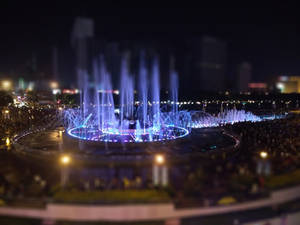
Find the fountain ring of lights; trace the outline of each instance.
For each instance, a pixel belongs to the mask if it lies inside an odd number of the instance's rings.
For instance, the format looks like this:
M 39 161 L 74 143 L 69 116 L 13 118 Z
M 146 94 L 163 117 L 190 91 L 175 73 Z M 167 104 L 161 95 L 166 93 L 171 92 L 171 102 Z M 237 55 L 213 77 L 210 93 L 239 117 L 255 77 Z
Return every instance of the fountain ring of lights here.
M 168 126 L 161 127 L 159 131 L 153 131 L 151 134 L 151 130 L 149 127 L 144 134 L 142 129 L 137 136 L 137 130 L 132 129 L 127 132 L 123 132 L 118 130 L 113 131 L 112 129 L 110 130 L 103 131 L 96 128 L 88 127 L 77 127 L 69 129 L 67 133 L 72 137 L 80 140 L 98 142 L 122 143 L 133 143 L 152 142 L 156 142 L 173 140 L 185 137 L 189 134 L 189 130 L 185 128 L 171 125 L 166 125 Z
M 122 135 L 135 135 L 136 133 L 136 129 L 119 129 L 109 128 L 105 128 L 107 129 L 103 129 L 102 132 L 104 134 L 116 135 L 114 134 Z M 152 127 L 148 128 L 142 129 L 138 132 L 141 132 L 141 134 L 146 135 L 146 134 L 150 134 L 152 130 Z

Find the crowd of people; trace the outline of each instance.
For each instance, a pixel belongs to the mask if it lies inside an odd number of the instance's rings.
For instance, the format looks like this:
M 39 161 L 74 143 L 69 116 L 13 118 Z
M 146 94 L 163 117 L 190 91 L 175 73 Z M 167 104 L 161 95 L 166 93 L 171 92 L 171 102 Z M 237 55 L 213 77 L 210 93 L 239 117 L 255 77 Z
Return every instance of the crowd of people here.
M 189 197 L 194 198 L 197 196 L 205 202 L 211 204 L 217 204 L 221 196 L 234 196 L 237 200 L 242 201 L 248 199 L 253 199 L 268 194 L 266 183 L 269 177 L 284 174 L 288 176 L 290 172 L 295 171 L 300 166 L 300 155 L 299 151 L 300 143 L 300 138 L 299 134 L 300 130 L 300 115 L 296 114 L 289 114 L 286 118 L 273 120 L 263 121 L 258 123 L 248 122 L 244 122 L 223 126 L 224 129 L 239 136 L 241 141 L 238 149 L 228 153 L 221 153 L 218 155 L 212 155 L 209 159 L 197 161 L 196 166 L 185 166 L 186 170 L 185 174 L 176 187 L 177 192 L 183 191 L 183 202 Z M 264 152 L 263 159 L 261 153 Z
M 246 148 L 244 152 L 248 152 L 253 155 L 258 156 L 260 151 L 264 151 L 268 153 L 270 162 L 275 165 L 272 170 L 275 173 L 284 172 L 289 170 L 294 169 L 299 165 L 300 159 L 300 155 L 298 150 L 300 146 L 300 135 L 299 137 L 300 128 L 299 124 L 300 120 L 300 115 L 296 114 L 291 114 L 286 117 L 287 118 L 268 121 L 264 121 L 259 123 L 253 123 L 249 122 L 236 124 L 232 128 L 232 130 L 240 135 L 242 139 L 242 148 Z
M 30 129 L 34 129 L 40 127 L 55 125 L 56 121 L 55 119 L 58 113 L 56 108 L 46 106 L 34 107 L 27 107 L 6 107 L 1 110 L 0 125 L 0 133 L 2 137 L 9 137 L 11 138 L 20 133 L 26 131 Z
M 0 178 L 0 196 L 7 198 L 13 198 L 17 197 L 19 198 L 46 195 L 50 189 L 49 184 L 46 179 L 40 178 L 41 167 L 35 165 L 19 157 L 10 151 L 13 140 L 15 136 L 24 132 L 42 127 L 48 127 L 55 126 L 56 121 L 57 111 L 55 108 L 46 106 L 41 106 L 39 107 L 6 107 L 1 109 L 0 124 L 0 134 L 2 138 L 0 148 L 1 159 Z

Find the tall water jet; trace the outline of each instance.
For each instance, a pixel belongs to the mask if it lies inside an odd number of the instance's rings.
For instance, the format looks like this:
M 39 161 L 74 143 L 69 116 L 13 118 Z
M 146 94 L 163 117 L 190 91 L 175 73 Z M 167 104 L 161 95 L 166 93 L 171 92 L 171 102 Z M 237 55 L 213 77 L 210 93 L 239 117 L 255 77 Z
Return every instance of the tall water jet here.
M 83 71 L 83 117 L 85 118 L 89 115 L 88 113 L 90 105 L 89 90 L 89 82 L 88 75 L 86 71 Z
M 171 62 L 170 77 L 171 100 L 172 110 L 172 114 L 174 118 L 174 125 L 177 125 L 178 123 L 178 103 L 177 105 L 178 99 L 178 75 L 176 71 L 175 70 L 174 65 L 174 61 Z
M 79 91 L 80 105 L 81 109 L 80 110 L 80 114 L 82 118 L 84 115 L 84 103 L 83 105 L 84 101 L 84 88 L 85 84 L 84 86 L 85 81 L 84 78 L 85 80 L 84 71 L 82 69 L 78 68 L 77 71 L 77 83 Z
M 220 109 L 220 113 L 222 114 L 224 110 L 223 107 L 223 102 L 221 102 Z
M 100 67 L 101 87 L 101 103 L 100 108 L 101 126 L 101 130 L 115 129 L 116 125 L 116 121 L 114 111 L 115 107 L 114 106 L 113 92 L 111 91 L 113 90 L 111 82 L 110 74 L 107 72 L 104 61 L 103 59 L 100 59 Z
M 99 93 L 100 87 L 100 81 L 101 77 L 100 76 L 99 67 L 97 59 L 96 58 L 93 62 L 93 67 L 94 85 L 94 105 L 96 109 L 97 117 L 96 115 L 97 120 L 97 124 L 98 130 L 101 130 L 101 126 L 100 109 L 101 108 L 100 101 L 100 97 Z
M 176 106 L 178 95 L 178 80 L 176 72 L 172 70 L 170 79 L 172 90 L 172 98 L 174 107 L 171 112 L 161 112 L 160 107 L 160 80 L 158 58 L 154 59 L 151 69 L 151 82 L 148 82 L 148 70 L 147 72 L 144 56 L 141 55 L 139 70 L 138 99 L 140 104 L 135 108 L 134 89 L 134 80 L 129 71 L 129 57 L 125 55 L 121 60 L 120 81 L 120 92 L 119 110 L 115 109 L 113 94 L 113 88 L 110 75 L 105 66 L 104 58 L 102 57 L 93 61 L 93 81 L 94 85 L 91 89 L 86 71 L 80 71 L 81 75 L 79 85 L 81 92 L 81 109 L 69 109 L 64 113 L 68 119 L 68 134 L 73 137 L 85 140 L 107 142 L 119 142 L 123 143 L 132 142 L 146 142 L 170 140 L 183 137 L 189 133 L 189 128 L 185 125 L 191 123 L 187 122 L 180 122 L 185 118 L 183 113 L 179 112 Z M 90 93 L 93 93 L 93 98 L 90 98 Z M 180 120 L 178 124 L 174 118 Z M 149 95 L 148 92 L 149 87 L 151 90 Z M 105 146 L 108 146 L 106 142 Z
M 160 129 L 160 83 L 159 64 L 157 56 L 154 60 L 152 67 L 152 97 L 152 107 L 153 121 L 153 125 L 154 129 Z
M 140 60 L 139 77 L 139 101 L 141 105 L 142 109 L 142 122 L 143 132 L 145 133 L 146 128 L 146 124 L 148 123 L 147 119 L 148 101 L 148 86 L 147 71 L 145 63 L 144 55 L 142 53 L 141 56 Z
M 121 130 L 129 128 L 127 124 L 124 123 L 124 120 L 131 120 L 133 119 L 134 105 L 134 85 L 133 78 L 130 76 L 129 71 L 128 60 L 128 56 L 127 58 L 126 56 L 122 58 L 121 65 L 121 75 L 120 96 L 120 114 Z

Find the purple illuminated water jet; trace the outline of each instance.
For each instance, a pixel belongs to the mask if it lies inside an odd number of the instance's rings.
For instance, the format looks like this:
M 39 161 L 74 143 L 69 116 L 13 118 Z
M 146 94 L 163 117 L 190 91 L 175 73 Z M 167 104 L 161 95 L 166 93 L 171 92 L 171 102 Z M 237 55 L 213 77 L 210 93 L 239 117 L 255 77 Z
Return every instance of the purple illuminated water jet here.
M 129 66 L 129 58 L 126 54 L 121 60 L 119 100 L 119 104 L 115 105 L 113 94 L 113 87 L 109 73 L 106 68 L 104 59 L 101 55 L 100 59 L 95 59 L 93 63 L 93 84 L 92 89 L 89 84 L 87 73 L 83 71 L 84 78 L 79 77 L 81 100 L 80 108 L 66 110 L 65 114 L 68 122 L 68 134 L 79 139 L 94 141 L 113 142 L 151 142 L 177 139 L 186 136 L 189 132 L 189 128 L 178 126 L 177 117 L 178 112 L 176 104 L 172 108 L 172 112 L 166 113 L 162 116 L 160 105 L 160 85 L 159 62 L 157 58 L 154 58 L 152 64 L 150 72 L 147 70 L 143 54 L 140 59 L 138 90 L 138 95 L 135 97 L 135 83 L 133 74 L 130 73 Z M 172 70 L 171 75 L 172 103 L 177 102 L 178 97 L 177 95 L 178 91 L 177 76 L 176 72 Z M 93 93 L 93 98 L 89 95 Z

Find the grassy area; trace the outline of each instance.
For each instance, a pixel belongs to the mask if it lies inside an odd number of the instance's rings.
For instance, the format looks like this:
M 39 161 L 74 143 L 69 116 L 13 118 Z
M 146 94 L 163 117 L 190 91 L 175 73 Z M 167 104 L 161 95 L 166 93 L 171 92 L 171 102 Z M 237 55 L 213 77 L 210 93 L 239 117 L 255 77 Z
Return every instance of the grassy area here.
M 162 190 L 118 190 L 96 191 L 83 192 L 78 190 L 64 191 L 60 190 L 55 193 L 53 197 L 54 201 L 64 203 L 96 203 L 114 203 L 112 204 L 121 203 L 125 204 L 128 203 L 150 203 L 169 202 L 170 200 L 168 193 Z
M 266 187 L 271 189 L 275 189 L 287 187 L 293 185 L 300 184 L 300 169 L 299 169 L 290 173 L 281 175 L 275 175 L 270 177 L 266 179 Z

